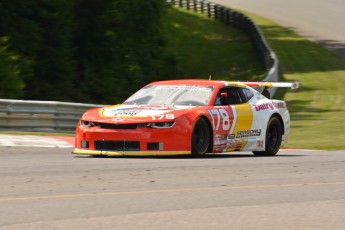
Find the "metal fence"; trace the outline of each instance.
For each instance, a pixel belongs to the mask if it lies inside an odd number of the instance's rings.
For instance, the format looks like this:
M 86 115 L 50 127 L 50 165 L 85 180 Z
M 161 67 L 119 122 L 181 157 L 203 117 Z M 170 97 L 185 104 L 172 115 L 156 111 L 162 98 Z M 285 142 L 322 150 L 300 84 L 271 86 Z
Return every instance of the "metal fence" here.
M 0 130 L 23 131 L 59 132 L 74 132 L 76 127 L 77 122 L 82 114 L 89 108 L 101 107 L 100 105 L 90 104 L 73 103 L 49 101 L 37 101 L 15 100 L 8 100 L 0 99 Z
M 74 132 L 78 120 L 85 111 L 90 108 L 101 107 L 101 105 L 90 104 L 72 103 L 48 101 L 35 101 L 13 100 L 8 100 L 0 99 L 0 130 L 23 131 L 63 132 Z M 200 0 L 167 0 L 167 2 L 189 10 L 205 14 L 209 17 L 221 22 L 229 26 L 237 28 L 245 32 L 250 38 L 259 55 L 260 59 L 266 68 L 267 71 L 264 77 L 264 81 L 278 81 L 278 60 L 275 54 L 269 46 L 265 38 L 259 29 L 251 19 L 241 13 L 217 4 L 208 1 Z

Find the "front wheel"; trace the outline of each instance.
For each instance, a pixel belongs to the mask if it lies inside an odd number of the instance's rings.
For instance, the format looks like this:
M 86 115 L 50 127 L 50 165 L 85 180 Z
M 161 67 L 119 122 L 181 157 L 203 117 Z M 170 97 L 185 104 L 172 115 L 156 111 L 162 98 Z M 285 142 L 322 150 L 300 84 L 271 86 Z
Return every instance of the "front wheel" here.
M 266 132 L 265 149 L 265 151 L 253 151 L 254 155 L 257 156 L 271 156 L 276 155 L 276 154 L 279 150 L 281 145 L 282 139 L 283 128 L 281 123 L 277 117 L 273 117 L 269 120 Z
M 196 157 L 204 156 L 208 149 L 210 144 L 210 129 L 208 125 L 206 120 L 202 118 L 199 118 L 196 122 L 193 129 L 191 140 L 191 152 L 193 156 L 198 156 Z

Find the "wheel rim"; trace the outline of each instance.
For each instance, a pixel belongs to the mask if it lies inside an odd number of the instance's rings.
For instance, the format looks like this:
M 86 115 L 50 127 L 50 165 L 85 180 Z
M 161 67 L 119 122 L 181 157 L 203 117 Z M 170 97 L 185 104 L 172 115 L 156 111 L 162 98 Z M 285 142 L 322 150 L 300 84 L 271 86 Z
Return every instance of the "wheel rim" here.
M 273 126 L 269 127 L 268 138 L 268 142 L 270 146 L 272 149 L 276 148 L 278 141 L 278 131 L 276 126 L 275 125 L 271 125 Z
M 207 125 L 205 122 L 201 121 L 198 121 L 196 125 L 193 132 L 193 136 L 192 143 L 193 147 L 191 147 L 195 150 L 194 152 L 198 155 L 203 155 L 207 150 L 209 142 L 209 135 Z
M 282 125 L 278 119 L 279 118 L 273 117 L 268 121 L 268 126 L 266 131 L 265 142 L 265 150 L 263 151 L 253 151 L 254 155 L 261 156 L 272 156 L 276 154 L 279 151 L 282 139 L 283 129 Z
M 196 128 L 195 133 L 195 140 L 194 144 L 196 145 L 196 149 L 199 151 L 203 151 L 203 150 L 205 147 L 205 141 L 206 137 L 204 136 L 206 136 L 204 130 L 200 126 Z

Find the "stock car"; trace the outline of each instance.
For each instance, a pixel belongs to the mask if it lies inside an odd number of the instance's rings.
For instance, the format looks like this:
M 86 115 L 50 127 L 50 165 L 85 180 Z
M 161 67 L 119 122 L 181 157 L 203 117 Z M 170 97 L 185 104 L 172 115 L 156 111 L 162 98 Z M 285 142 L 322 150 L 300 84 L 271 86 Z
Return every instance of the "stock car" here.
M 268 156 L 275 155 L 287 140 L 290 126 L 290 117 L 285 101 L 270 99 L 268 88 L 273 87 L 289 87 L 293 89 L 298 87 L 298 82 L 246 82 L 210 80 L 185 79 L 181 80 L 158 81 L 149 84 L 140 89 L 121 104 L 91 109 L 85 112 L 77 123 L 74 154 L 89 155 L 124 156 L 190 155 L 199 157 L 208 154 L 213 154 L 237 151 L 250 151 L 259 156 Z

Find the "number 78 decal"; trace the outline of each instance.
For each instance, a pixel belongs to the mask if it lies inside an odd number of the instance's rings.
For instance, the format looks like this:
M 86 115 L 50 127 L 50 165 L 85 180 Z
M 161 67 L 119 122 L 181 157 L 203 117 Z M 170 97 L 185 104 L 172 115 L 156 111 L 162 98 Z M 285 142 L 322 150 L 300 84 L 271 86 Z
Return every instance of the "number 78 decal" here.
M 215 130 L 219 130 L 220 125 L 221 125 L 223 130 L 225 131 L 230 130 L 230 118 L 228 112 L 224 109 L 213 109 L 208 111 L 211 116 L 212 122 L 212 124 L 215 129 Z

